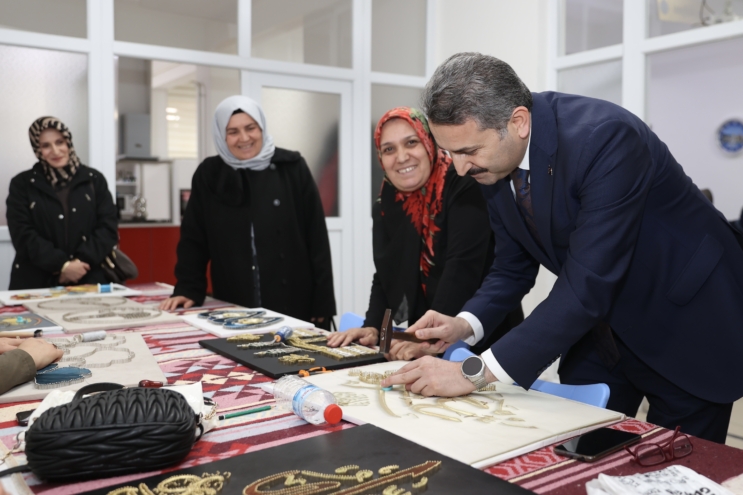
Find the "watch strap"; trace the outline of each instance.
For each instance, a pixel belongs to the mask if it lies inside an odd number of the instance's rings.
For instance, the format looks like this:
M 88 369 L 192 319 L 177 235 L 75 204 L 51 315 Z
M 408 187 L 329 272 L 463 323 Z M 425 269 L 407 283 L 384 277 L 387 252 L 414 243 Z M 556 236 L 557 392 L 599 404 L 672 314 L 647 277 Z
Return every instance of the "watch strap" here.
M 472 382 L 475 386 L 477 391 L 489 385 L 484 375 L 475 378 L 471 379 Z

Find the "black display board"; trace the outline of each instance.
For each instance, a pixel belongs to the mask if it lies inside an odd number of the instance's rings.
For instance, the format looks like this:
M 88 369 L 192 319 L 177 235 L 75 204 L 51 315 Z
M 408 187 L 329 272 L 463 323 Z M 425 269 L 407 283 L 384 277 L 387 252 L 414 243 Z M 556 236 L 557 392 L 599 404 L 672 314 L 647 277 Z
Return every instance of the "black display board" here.
M 384 362 L 386 358 L 381 354 L 377 354 L 341 360 L 331 358 L 318 353 L 312 353 L 308 351 L 303 351 L 297 354 L 308 355 L 314 358 L 315 362 L 311 364 L 288 365 L 280 363 L 277 357 L 257 357 L 253 354 L 267 349 L 239 349 L 235 342 L 227 342 L 226 338 L 220 339 L 200 340 L 200 345 L 272 378 L 277 378 L 289 374 L 296 374 L 302 369 L 306 370 L 313 367 L 324 367 L 330 370 L 349 368 Z M 273 335 L 269 333 L 262 336 L 261 341 L 273 341 Z M 313 342 L 314 345 L 324 346 L 324 343 Z
M 138 487 L 143 482 L 152 492 L 160 482 L 174 476 L 187 474 L 201 476 L 205 473 L 231 473 L 219 495 L 237 495 L 252 484 L 254 489 L 248 493 L 272 493 L 289 489 L 284 483 L 288 474 L 293 474 L 297 483 L 293 487 L 299 490 L 298 477 L 305 480 L 304 489 L 315 483 L 333 483 L 334 479 L 319 477 L 302 471 L 334 476 L 336 469 L 354 464 L 361 470 L 369 470 L 374 474 L 361 483 L 354 480 L 343 484 L 336 489 L 326 484 L 327 489 L 316 491 L 324 495 L 354 493 L 381 493 L 388 486 L 394 484 L 414 493 L 410 484 L 420 482 L 422 476 L 428 478 L 425 490 L 426 495 L 448 494 L 526 495 L 532 492 L 426 448 L 368 424 L 218 461 L 139 480 L 131 480 L 124 484 L 88 492 L 91 495 L 104 495 L 119 487 L 126 486 Z M 380 468 L 397 464 L 397 471 L 385 476 L 380 476 Z M 255 483 L 280 473 L 284 474 L 261 488 Z M 410 474 L 428 471 L 415 477 Z M 313 489 L 301 493 L 314 493 Z

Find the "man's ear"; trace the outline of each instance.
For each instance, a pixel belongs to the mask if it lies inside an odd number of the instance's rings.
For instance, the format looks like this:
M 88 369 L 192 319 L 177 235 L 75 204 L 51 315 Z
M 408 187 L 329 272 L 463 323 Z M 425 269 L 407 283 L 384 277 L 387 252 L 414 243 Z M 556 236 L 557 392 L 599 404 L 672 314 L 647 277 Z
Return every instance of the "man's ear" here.
M 522 139 L 527 139 L 530 132 L 531 115 L 528 109 L 522 105 L 514 109 L 509 124 L 513 125 L 517 135 Z

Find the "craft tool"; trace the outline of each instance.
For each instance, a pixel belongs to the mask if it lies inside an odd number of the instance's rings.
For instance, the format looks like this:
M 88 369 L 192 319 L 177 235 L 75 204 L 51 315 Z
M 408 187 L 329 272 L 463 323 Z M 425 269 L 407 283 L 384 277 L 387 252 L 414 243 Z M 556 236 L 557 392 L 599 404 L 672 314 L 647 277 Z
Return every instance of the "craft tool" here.
M 230 413 L 218 416 L 218 420 L 223 420 L 250 414 L 269 410 L 272 409 L 270 405 L 260 407 L 238 412 Z
M 0 331 L 0 337 L 4 337 L 29 338 L 33 337 L 35 338 L 39 338 L 43 336 L 43 330 L 37 329 L 32 334 L 27 331 L 12 332 Z
M 394 331 L 392 324 L 391 309 L 387 309 L 384 314 L 382 325 L 380 329 L 380 338 L 379 345 L 380 353 L 385 354 L 389 353 L 391 345 L 393 339 L 417 343 L 427 342 L 432 344 L 436 343 L 440 339 L 420 339 L 415 336 L 414 333 L 404 332 L 398 332 Z
M 286 326 L 284 326 L 275 332 L 274 337 L 275 342 L 284 342 L 288 339 L 293 336 L 293 328 Z
M 330 373 L 334 370 L 328 370 L 324 367 L 314 367 L 307 370 L 300 370 L 297 374 L 301 377 L 307 377 L 315 374 L 324 373 Z
M 146 388 L 159 388 L 163 387 L 163 382 L 158 381 L 146 380 L 141 380 L 138 385 L 139 387 Z

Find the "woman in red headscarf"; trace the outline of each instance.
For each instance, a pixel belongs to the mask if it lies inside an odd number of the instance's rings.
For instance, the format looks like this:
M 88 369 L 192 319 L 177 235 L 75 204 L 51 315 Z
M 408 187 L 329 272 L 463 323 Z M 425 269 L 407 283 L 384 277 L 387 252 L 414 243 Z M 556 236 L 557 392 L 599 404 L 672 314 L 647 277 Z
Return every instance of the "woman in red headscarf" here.
M 346 345 L 354 341 L 367 345 L 376 344 L 385 308 L 391 308 L 394 322 L 413 324 L 429 309 L 453 316 L 459 313 L 464 303 L 474 295 L 493 262 L 495 242 L 490 228 L 485 202 L 475 181 L 469 176 L 459 177 L 451 165 L 451 158 L 437 147 L 429 130 L 427 119 L 418 109 L 400 106 L 387 112 L 377 124 L 374 137 L 379 159 L 386 175 L 373 210 L 373 252 L 376 271 L 373 280 L 369 306 L 363 326 L 329 336 L 328 346 Z M 523 319 L 521 308 L 517 308 L 491 335 L 476 346 L 485 349 Z M 394 359 L 414 359 L 424 353 L 418 344 L 394 341 L 389 355 Z

